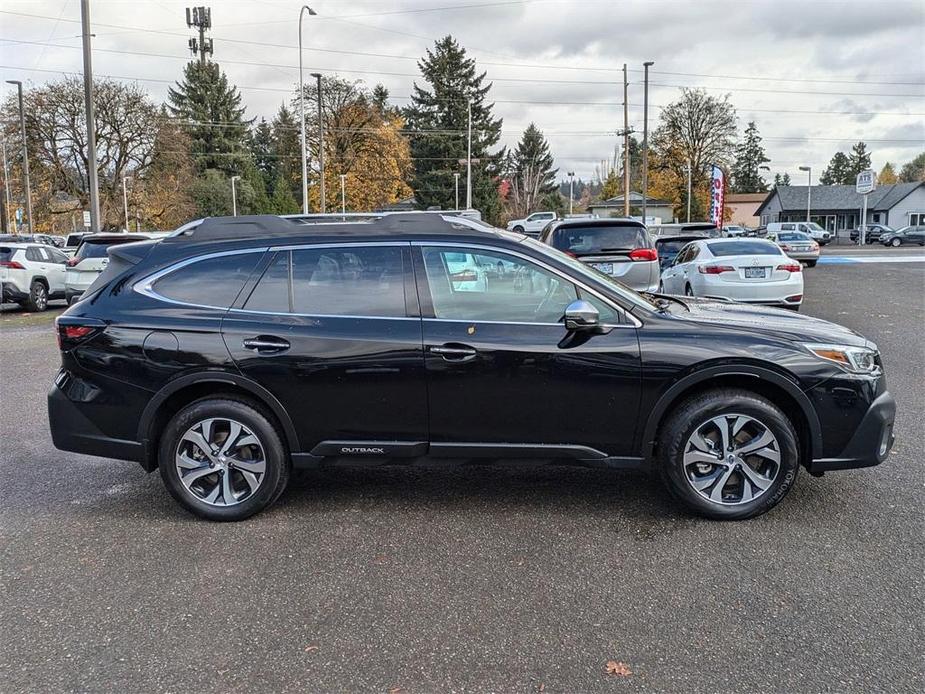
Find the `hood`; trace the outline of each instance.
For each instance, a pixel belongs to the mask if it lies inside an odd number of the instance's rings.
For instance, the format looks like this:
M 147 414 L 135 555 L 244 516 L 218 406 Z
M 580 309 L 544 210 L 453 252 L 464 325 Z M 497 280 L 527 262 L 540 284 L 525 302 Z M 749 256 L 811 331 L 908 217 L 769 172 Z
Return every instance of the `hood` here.
M 876 348 L 874 344 L 858 333 L 844 326 L 786 309 L 684 297 L 683 300 L 690 312 L 680 312 L 673 314 L 679 319 L 739 330 L 748 330 L 797 342 L 817 342 Z

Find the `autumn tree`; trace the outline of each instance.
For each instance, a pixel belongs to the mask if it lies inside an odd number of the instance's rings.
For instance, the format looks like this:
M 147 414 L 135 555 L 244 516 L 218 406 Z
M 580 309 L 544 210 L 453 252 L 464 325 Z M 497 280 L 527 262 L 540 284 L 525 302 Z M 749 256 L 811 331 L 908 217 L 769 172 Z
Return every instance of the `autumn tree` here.
M 747 125 L 741 142 L 735 146 L 735 160 L 730 172 L 732 181 L 731 192 L 740 193 L 765 192 L 769 189 L 761 174 L 761 167 L 770 162 L 761 143 L 762 139 L 755 122 L 751 121 Z
M 898 183 L 899 180 L 892 163 L 886 162 L 877 177 L 878 184 L 882 185 L 886 185 Z
M 603 183 L 600 195 L 601 199 L 605 201 L 615 197 L 622 196 L 623 192 L 623 180 L 616 170 L 611 169 Z
M 419 208 L 434 206 L 450 210 L 454 205 L 454 174 L 461 171 L 458 161 L 467 157 L 467 107 L 471 105 L 472 157 L 478 160 L 472 167 L 472 204 L 486 219 L 496 221 L 500 218 L 500 202 L 495 161 L 503 159 L 503 152 L 492 155 L 491 150 L 499 141 L 502 121 L 493 117 L 493 105 L 486 100 L 492 83 L 485 83 L 485 72 L 477 72 L 476 63 L 450 35 L 435 43 L 418 64 L 425 85 L 414 84 L 411 103 L 404 112 L 410 132 L 414 171 L 412 185 Z
M 925 152 L 923 152 L 914 158 L 914 159 L 903 166 L 900 172 L 899 177 L 900 182 L 910 182 L 925 181 Z
M 553 168 L 553 159 L 546 139 L 534 123 L 530 124 L 524 132 L 516 148 L 510 152 L 505 163 L 505 175 L 510 184 L 510 190 L 508 196 L 508 211 L 511 217 L 524 217 L 545 206 L 556 189 L 555 178 L 558 170 Z
M 676 216 L 686 215 L 687 199 L 686 184 L 688 165 L 690 168 L 694 194 L 691 202 L 692 218 L 699 219 L 705 217 L 708 207 L 708 196 L 702 192 L 707 191 L 709 182 L 707 168 L 712 163 L 728 168 L 735 155 L 736 112 L 727 95 L 722 98 L 711 96 L 701 89 L 683 89 L 681 98 L 664 108 L 661 115 L 661 124 L 653 131 L 652 148 L 660 168 L 670 170 L 671 175 L 662 177 L 666 183 L 671 182 L 672 189 L 661 191 L 659 196 L 672 201 Z

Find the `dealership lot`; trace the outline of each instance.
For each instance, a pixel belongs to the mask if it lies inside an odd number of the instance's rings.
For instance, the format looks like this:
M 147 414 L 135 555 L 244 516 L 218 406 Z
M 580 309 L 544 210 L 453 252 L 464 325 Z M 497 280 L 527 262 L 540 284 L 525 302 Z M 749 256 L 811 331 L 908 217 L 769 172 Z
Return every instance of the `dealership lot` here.
M 523 465 L 344 468 L 302 474 L 276 507 L 243 524 L 219 525 L 195 520 L 172 502 L 156 475 L 146 476 L 137 465 L 82 457 L 54 450 L 48 433 L 44 397 L 59 363 L 50 323 L 54 312 L 30 316 L 7 310 L 0 320 L 2 570 L 6 606 L 0 621 L 5 646 L 0 667 L 3 690 L 270 691 L 397 690 L 611 691 L 619 687 L 650 691 L 728 691 L 915 690 L 922 686 L 923 527 L 921 493 L 925 406 L 925 267 L 921 249 L 827 249 L 819 267 L 806 271 L 805 313 L 846 324 L 878 342 L 898 407 L 895 452 L 883 466 L 813 478 L 804 473 L 786 501 L 768 515 L 745 523 L 715 523 L 683 515 L 655 479 L 641 474 Z M 619 674 L 606 674 L 607 661 L 624 664 Z

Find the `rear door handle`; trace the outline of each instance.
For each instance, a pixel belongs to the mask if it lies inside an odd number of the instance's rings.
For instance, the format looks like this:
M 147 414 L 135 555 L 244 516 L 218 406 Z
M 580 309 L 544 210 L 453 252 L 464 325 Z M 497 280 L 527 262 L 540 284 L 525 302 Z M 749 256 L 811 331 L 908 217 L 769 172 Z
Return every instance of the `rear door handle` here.
M 444 360 L 449 361 L 463 362 L 473 360 L 477 355 L 477 351 L 473 348 L 465 345 L 455 344 L 446 344 L 438 346 L 432 346 L 429 348 L 431 353 L 440 355 Z
M 253 350 L 261 354 L 266 354 L 277 353 L 290 349 L 290 343 L 281 338 L 270 336 L 258 336 L 254 338 L 243 339 L 242 345 L 246 349 Z

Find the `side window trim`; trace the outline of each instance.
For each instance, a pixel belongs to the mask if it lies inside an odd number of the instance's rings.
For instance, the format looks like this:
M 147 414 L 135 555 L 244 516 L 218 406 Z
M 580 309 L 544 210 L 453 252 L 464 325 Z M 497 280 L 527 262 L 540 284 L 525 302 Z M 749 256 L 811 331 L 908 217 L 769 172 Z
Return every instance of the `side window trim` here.
M 532 256 L 511 249 L 489 245 L 477 244 L 463 242 L 417 241 L 411 243 L 415 276 L 421 301 L 421 314 L 424 319 L 444 322 L 481 323 L 519 325 L 562 325 L 560 323 L 522 322 L 478 320 L 446 319 L 435 317 L 430 291 L 423 259 L 423 249 L 427 247 L 462 248 L 472 251 L 486 251 L 510 255 L 534 264 L 573 284 L 578 290 L 591 294 L 615 311 L 619 322 L 604 324 L 608 327 L 623 328 L 637 328 L 642 326 L 641 321 L 620 305 L 582 282 Z

